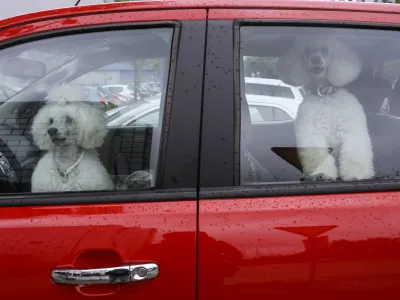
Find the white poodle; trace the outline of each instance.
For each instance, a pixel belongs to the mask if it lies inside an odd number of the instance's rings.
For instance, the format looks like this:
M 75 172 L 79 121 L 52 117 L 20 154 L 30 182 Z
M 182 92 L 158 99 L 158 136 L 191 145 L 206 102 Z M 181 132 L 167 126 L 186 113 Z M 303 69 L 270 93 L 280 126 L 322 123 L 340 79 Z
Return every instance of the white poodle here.
M 80 191 L 107 190 L 114 190 L 114 185 L 108 173 L 100 161 L 95 148 L 101 146 L 107 133 L 103 110 L 96 106 L 84 102 L 85 96 L 79 88 L 68 85 L 62 85 L 54 88 L 49 92 L 47 103 L 39 111 L 35 117 L 32 126 L 32 134 L 36 145 L 47 152 L 39 161 L 32 175 L 32 192 Z
M 374 177 L 373 150 L 367 126 L 366 116 L 363 108 L 356 97 L 345 89 L 346 85 L 353 81 L 359 76 L 362 66 L 358 56 L 341 42 L 335 38 L 331 37 L 313 35 L 309 38 L 300 38 L 296 40 L 294 47 L 278 60 L 276 68 L 283 81 L 293 86 L 303 86 L 306 96 L 299 108 L 295 128 L 299 156 L 305 177 L 312 180 L 335 180 L 339 178 L 343 180 L 355 180 L 370 179 Z

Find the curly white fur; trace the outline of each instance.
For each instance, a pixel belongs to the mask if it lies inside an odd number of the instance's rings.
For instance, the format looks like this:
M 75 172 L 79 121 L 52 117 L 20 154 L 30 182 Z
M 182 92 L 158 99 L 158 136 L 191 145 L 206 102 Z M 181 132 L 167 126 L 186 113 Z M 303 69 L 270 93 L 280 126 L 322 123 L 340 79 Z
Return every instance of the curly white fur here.
M 39 111 L 35 117 L 31 129 L 35 144 L 41 149 L 47 151 L 37 164 L 32 176 L 32 192 L 77 191 L 104 190 L 114 190 L 114 185 L 108 173 L 102 164 L 95 149 L 102 145 L 107 132 L 103 111 L 97 107 L 84 102 L 85 96 L 79 88 L 67 85 L 62 85 L 54 88 L 48 93 L 48 101 Z M 78 161 L 83 152 L 82 158 L 64 181 L 58 170 L 56 162 L 64 171 Z
M 335 87 L 335 92 L 321 96 L 316 93 L 311 93 L 307 95 L 299 108 L 295 126 L 298 152 L 305 176 L 312 179 L 335 180 L 339 177 L 345 180 L 358 180 L 374 178 L 373 151 L 367 125 L 366 116 L 363 108 L 356 97 L 343 87 L 357 78 L 361 70 L 361 62 L 356 54 L 342 43 L 335 39 L 318 36 L 313 36 L 311 40 L 306 38 L 298 39 L 294 47 L 277 62 L 277 70 L 283 81 L 291 85 L 316 86 L 325 84 Z M 316 72 L 312 72 L 313 63 L 305 59 L 305 53 L 315 53 L 312 49 L 321 49 L 325 46 L 325 55 L 320 59 L 315 60 L 320 67 Z M 332 153 L 328 153 L 330 148 L 334 149 Z M 339 159 L 336 165 L 335 156 Z

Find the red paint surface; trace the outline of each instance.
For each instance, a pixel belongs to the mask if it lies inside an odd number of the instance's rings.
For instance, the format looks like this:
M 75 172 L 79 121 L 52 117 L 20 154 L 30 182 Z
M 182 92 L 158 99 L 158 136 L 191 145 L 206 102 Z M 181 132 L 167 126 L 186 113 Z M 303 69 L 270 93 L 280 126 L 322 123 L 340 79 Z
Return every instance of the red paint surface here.
M 279 197 L 243 199 L 231 199 L 201 200 L 200 205 L 199 222 L 199 300 L 216 299 L 351 299 L 395 299 L 400 292 L 400 193 L 365 193 L 361 194 Z M 357 2 L 347 11 L 333 11 L 350 6 L 333 2 L 320 2 L 317 9 L 316 4 L 306 1 L 299 2 L 297 7 L 291 7 L 283 2 L 284 9 L 210 9 L 208 17 L 215 20 L 253 19 L 298 20 L 329 20 L 399 24 L 398 7 L 390 6 L 391 13 L 379 13 L 373 9 L 362 11 L 366 6 Z M 210 240 L 217 241 L 218 247 L 211 245 Z M 390 8 L 383 5 L 379 5 L 379 9 Z M 367 6 L 378 9 L 378 5 Z
M 219 200 L 205 200 L 200 202 L 199 223 L 199 299 L 245 299 L 249 296 L 256 296 L 262 299 L 309 299 L 313 297 L 351 299 L 362 296 L 362 299 L 396 299 L 400 293 L 400 193 L 372 193 L 368 194 L 335 195 Z M 196 202 L 135 203 L 135 204 L 0 208 L 0 298 L 25 299 L 40 295 L 46 299 L 86 299 L 85 295 L 109 295 L 106 299 L 195 299 L 195 254 Z M 168 20 L 190 20 L 205 19 L 205 10 L 194 8 L 265 8 L 261 9 L 216 9 L 210 11 L 210 19 L 230 19 L 243 18 L 333 20 L 399 23 L 400 5 L 380 5 L 353 3 L 298 1 L 192 1 L 179 1 L 98 5 L 41 12 L 0 21 L 0 41 L 23 35 L 69 27 L 122 22 Z M 160 276 L 152 281 L 106 287 L 87 287 L 59 286 L 50 281 L 51 270 L 58 267 L 85 268 L 105 267 L 128 263 L 156 261 L 160 267 Z M 186 6 L 186 11 L 174 10 Z
M 255 296 L 259 299 L 277 299 L 281 297 L 293 299 L 319 299 L 323 298 L 358 299 L 391 299 L 400 293 L 400 192 L 386 193 L 258 198 L 248 199 L 221 199 L 200 201 L 199 228 L 201 232 L 199 243 L 199 299 L 245 299 L 250 296 Z
M 25 300 L 37 296 L 41 299 L 88 299 L 81 294 L 95 295 L 109 294 L 108 299 L 163 299 L 167 295 L 174 295 L 174 299 L 189 300 L 195 297 L 195 251 L 196 201 L 174 202 L 107 205 L 94 205 L 47 207 L 28 207 L 0 208 L 0 291 L 1 299 Z M 127 284 L 87 287 L 62 286 L 53 283 L 50 278 L 51 271 L 55 268 L 63 267 L 72 268 L 97 268 L 117 266 L 136 262 L 157 262 L 160 268 L 159 276 L 152 280 Z
M 106 299 L 161 299 L 168 295 L 174 295 L 174 299 L 188 300 L 195 298 L 196 271 L 195 264 L 196 201 L 184 201 L 182 202 L 138 203 L 131 204 L 0 208 L 0 298 L 20 300 L 39 296 L 43 299 L 85 299 L 89 296 L 106 296 Z M 45 12 L 17 17 L 1 22 L 0 26 L 15 25 L 0 31 L 0 41 L 36 33 L 68 28 L 111 23 L 174 20 L 203 20 L 207 17 L 205 10 L 125 11 L 107 13 L 106 6 L 100 5 L 102 14 L 86 15 L 71 15 L 61 18 L 70 9 Z M 95 286 L 64 286 L 55 284 L 50 280 L 51 271 L 56 268 L 98 268 L 118 266 L 136 262 L 156 262 L 160 268 L 160 275 L 152 280 L 138 283 Z M 81 8 L 72 8 L 72 13 L 81 12 Z M 96 12 L 96 7 L 90 7 L 89 12 Z
M 13 17 L 0 21 L 0 27 L 13 26 L 21 22 L 36 21 L 51 18 L 61 18 L 79 15 L 92 14 L 107 14 L 119 12 L 172 9 L 183 8 L 187 9 L 196 8 L 235 8 L 239 9 L 246 8 L 279 9 L 284 9 L 295 10 L 293 9 L 314 10 L 357 11 L 372 12 L 400 13 L 400 6 L 393 4 L 387 4 L 383 5 L 374 3 L 355 3 L 349 2 L 327 1 L 275 0 L 205 0 L 201 1 L 197 0 L 167 0 L 169 1 L 160 0 L 158 1 L 150 1 L 117 3 L 92 5 L 64 8 L 44 11 Z
M 275 10 L 255 9 L 214 9 L 209 12 L 208 18 L 218 20 L 250 19 L 294 20 L 322 20 L 360 22 L 384 23 L 399 24 L 400 20 L 399 15 L 394 10 L 389 13 L 383 13 L 363 11 L 345 11 L 337 12 L 328 10 L 324 11 L 323 10 L 299 9 L 282 10 L 280 9 Z M 385 4 L 380 4 L 380 6 L 385 6 Z M 364 5 L 360 3 L 362 7 Z
M 68 18 L 51 19 L 8 28 L 4 30 L 0 30 L 0 42 L 9 39 L 18 37 L 24 35 L 50 31 L 54 30 L 86 26 L 95 25 L 125 23 L 144 22 L 161 21 L 166 20 L 170 21 L 181 20 L 205 20 L 207 11 L 199 9 L 193 9 L 191 10 L 166 10 L 162 11 L 132 12 L 102 14 L 78 16 L 72 16 Z

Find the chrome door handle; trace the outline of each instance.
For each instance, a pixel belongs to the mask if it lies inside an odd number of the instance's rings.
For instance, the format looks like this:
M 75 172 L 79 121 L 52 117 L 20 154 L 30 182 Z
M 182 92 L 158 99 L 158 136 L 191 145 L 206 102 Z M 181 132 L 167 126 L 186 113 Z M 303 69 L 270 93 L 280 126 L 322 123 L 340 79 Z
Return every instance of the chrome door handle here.
M 79 270 L 63 269 L 53 270 L 51 276 L 52 280 L 56 283 L 61 284 L 70 284 L 74 285 L 87 284 L 109 284 L 126 283 L 147 280 L 157 277 L 159 273 L 159 268 L 157 264 L 151 263 L 146 264 L 136 264 L 110 268 L 90 269 Z

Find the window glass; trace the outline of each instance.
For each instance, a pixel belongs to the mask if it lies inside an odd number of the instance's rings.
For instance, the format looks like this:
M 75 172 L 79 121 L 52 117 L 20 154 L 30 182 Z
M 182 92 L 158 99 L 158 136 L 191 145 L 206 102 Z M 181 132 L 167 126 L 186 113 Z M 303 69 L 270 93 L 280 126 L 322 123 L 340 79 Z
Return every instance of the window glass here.
M 288 113 L 287 113 L 283 110 L 277 107 L 267 106 L 256 105 L 256 106 L 250 103 L 249 106 L 251 121 L 253 124 L 258 123 L 268 122 L 281 121 L 285 121 L 290 120 L 292 119 Z
M 61 192 L 139 189 L 151 188 L 155 185 L 162 118 L 169 68 L 173 28 L 157 28 L 99 32 L 63 36 L 26 43 L 0 50 L 0 181 L 0 193 Z M 138 87 L 147 83 L 158 84 L 159 89 L 155 99 L 136 93 Z M 152 114 L 142 116 L 141 124 L 127 123 L 137 111 L 149 111 L 149 106 L 153 107 Z
M 259 123 L 264 122 L 264 120 L 259 111 L 257 107 L 255 106 L 249 106 L 249 108 L 251 120 L 252 123 Z
M 123 88 L 121 87 L 111 87 L 109 88 L 112 93 L 119 93 L 123 91 Z
M 260 122 L 269 122 L 274 121 L 274 107 L 268 106 L 254 106 L 252 107 L 256 108 L 258 113 L 261 118 Z M 253 122 L 254 123 L 257 121 Z
M 400 179 L 400 139 L 393 135 L 400 130 L 400 56 L 400 33 L 388 30 L 368 30 L 360 29 L 277 26 L 244 26 L 240 27 L 241 128 L 241 185 L 262 184 L 274 182 L 299 183 L 315 182 L 366 181 L 386 179 Z
M 275 108 L 274 113 L 274 120 L 277 121 L 282 121 L 291 120 L 292 118 L 286 112 L 279 108 Z
M 276 86 L 271 85 L 267 84 L 251 83 L 246 83 L 245 88 L 246 94 L 258 95 L 275 97 L 294 98 L 294 95 L 288 87 Z
M 143 123 L 155 126 L 157 126 L 159 121 L 159 111 L 157 108 L 156 110 L 150 113 L 148 113 L 140 117 L 139 117 L 134 121 L 130 123 L 129 124 L 129 125 L 133 125 L 136 123 Z

